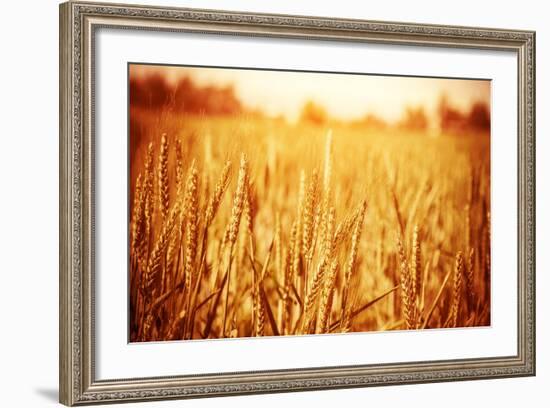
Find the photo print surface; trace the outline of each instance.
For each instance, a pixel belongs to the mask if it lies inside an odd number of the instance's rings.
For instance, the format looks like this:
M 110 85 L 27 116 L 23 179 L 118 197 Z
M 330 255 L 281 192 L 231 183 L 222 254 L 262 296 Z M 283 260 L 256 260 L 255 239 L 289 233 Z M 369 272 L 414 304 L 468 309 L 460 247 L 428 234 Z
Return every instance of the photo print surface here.
M 487 80 L 454 79 L 205 67 L 169 66 L 131 63 L 128 68 L 129 120 L 128 256 L 129 274 L 129 341 L 134 342 L 259 337 L 489 326 L 491 321 L 490 284 L 491 269 L 490 194 L 491 83 Z

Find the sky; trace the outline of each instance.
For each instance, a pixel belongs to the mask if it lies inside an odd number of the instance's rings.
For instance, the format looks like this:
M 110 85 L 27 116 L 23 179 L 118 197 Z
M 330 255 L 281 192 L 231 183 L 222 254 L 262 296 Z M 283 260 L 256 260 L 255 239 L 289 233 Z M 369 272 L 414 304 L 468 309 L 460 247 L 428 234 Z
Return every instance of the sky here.
M 283 115 L 290 121 L 296 120 L 304 103 L 310 99 L 323 106 L 331 116 L 344 120 L 358 119 L 368 114 L 374 114 L 389 122 L 395 122 L 399 120 L 407 106 L 423 106 L 429 115 L 434 114 L 441 96 L 445 94 L 454 107 L 466 112 L 473 102 L 483 102 L 490 106 L 490 80 L 448 79 L 388 76 L 361 74 L 326 73 L 273 71 L 201 67 L 197 68 L 168 66 L 140 65 L 131 65 L 130 75 L 138 77 L 160 72 L 170 82 L 175 82 L 183 76 L 188 76 L 200 85 L 233 86 L 237 96 L 247 108 L 258 109 L 271 116 Z

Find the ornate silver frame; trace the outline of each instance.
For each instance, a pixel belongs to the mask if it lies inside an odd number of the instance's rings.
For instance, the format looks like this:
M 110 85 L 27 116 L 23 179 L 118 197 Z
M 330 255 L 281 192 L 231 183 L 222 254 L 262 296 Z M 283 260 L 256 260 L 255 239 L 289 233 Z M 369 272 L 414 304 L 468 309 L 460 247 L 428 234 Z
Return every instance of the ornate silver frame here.
M 535 375 L 535 32 L 525 31 L 338 19 L 125 5 L 68 2 L 60 5 L 60 298 L 60 402 L 67 405 L 276 392 L 326 389 L 412 383 L 526 376 Z M 386 44 L 421 45 L 514 51 L 517 55 L 518 69 L 518 252 L 518 347 L 516 355 L 487 358 L 286 370 L 247 373 L 102 380 L 95 379 L 94 328 L 94 296 L 93 207 L 94 184 L 93 175 L 93 47 L 95 29 L 105 27 L 196 32 L 236 35 L 374 42 Z

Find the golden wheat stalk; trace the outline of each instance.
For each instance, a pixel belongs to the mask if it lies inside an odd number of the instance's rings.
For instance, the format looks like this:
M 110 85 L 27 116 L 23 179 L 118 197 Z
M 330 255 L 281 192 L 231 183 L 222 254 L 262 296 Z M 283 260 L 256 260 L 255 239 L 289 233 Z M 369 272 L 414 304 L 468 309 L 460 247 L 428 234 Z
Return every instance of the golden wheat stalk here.
M 312 329 L 311 325 L 315 323 L 314 318 L 316 315 L 314 311 L 318 298 L 325 283 L 326 270 L 332 259 L 334 245 L 333 238 L 333 234 L 335 219 L 335 210 L 332 206 L 328 211 L 325 238 L 324 251 L 319 262 L 315 275 L 311 284 L 309 287 L 304 304 L 303 318 L 302 333 L 309 333 Z
M 299 254 L 299 247 L 297 243 L 297 222 L 295 221 L 292 225 L 290 235 L 290 242 L 288 246 L 283 283 L 283 312 L 281 328 L 281 332 L 284 334 L 289 334 L 290 321 L 291 317 L 291 301 L 290 297 L 292 281 L 292 277 L 296 267 L 291 262 L 297 251 Z
M 323 285 L 325 272 L 326 268 L 328 264 L 327 260 L 324 256 L 317 268 L 311 285 L 307 293 L 304 303 L 304 309 L 302 315 L 302 324 L 301 333 L 308 333 L 310 329 L 312 314 L 313 316 L 313 309 Z
M 303 209 L 303 225 L 302 248 L 303 253 L 306 260 L 306 267 L 310 264 L 313 256 L 312 250 L 313 246 L 314 219 L 317 200 L 317 186 L 318 180 L 317 171 L 315 170 L 312 174 L 309 181 Z
M 418 307 L 420 303 L 420 299 L 422 279 L 421 252 L 419 230 L 417 225 L 415 225 L 413 231 L 411 254 L 411 269 L 413 289 L 413 295 Z
M 405 225 L 399 204 L 399 202 L 394 188 L 392 188 L 391 191 L 391 196 L 393 205 L 398 223 L 399 227 L 400 237 L 403 241 L 405 238 Z
M 186 183 L 186 191 L 184 201 L 184 206 L 183 211 L 185 215 L 186 224 L 185 233 L 185 277 L 186 309 L 189 315 L 191 302 L 193 283 L 196 279 L 196 273 L 195 260 L 197 252 L 198 240 L 198 171 L 196 167 L 195 161 L 193 161 L 190 168 Z M 190 323 L 186 321 L 185 328 Z
M 143 283 L 143 288 L 150 296 L 154 296 L 154 291 L 158 289 L 158 285 L 163 262 L 163 255 L 167 249 L 170 235 L 174 228 L 179 210 L 179 205 L 175 204 L 166 219 L 156 240 L 148 263 L 146 272 Z
M 474 261 L 475 261 L 474 254 L 475 256 L 474 248 L 470 248 L 467 261 L 466 285 L 468 298 L 468 306 L 470 310 L 474 307 L 475 295 L 475 283 L 474 270 L 475 266 Z
M 139 251 L 140 252 L 140 256 L 147 264 L 149 257 L 149 250 L 151 238 L 151 230 L 153 222 L 152 217 L 154 208 L 153 195 L 153 144 L 149 143 L 144 164 L 144 185 L 143 189 L 144 211 L 144 230 Z
M 466 205 L 464 209 L 465 219 L 465 248 L 470 248 L 472 243 L 471 244 L 472 239 L 471 224 L 472 224 L 471 217 L 471 210 L 470 205 Z
M 265 309 L 262 297 L 260 291 L 261 280 L 261 276 L 257 276 L 254 280 L 253 287 L 253 301 L 254 305 L 253 309 L 254 317 L 254 336 L 259 337 L 264 336 L 265 332 Z
M 417 324 L 416 309 L 416 303 L 414 293 L 414 285 L 412 275 L 401 239 L 397 239 L 397 243 L 398 247 L 399 263 L 400 277 L 401 297 L 403 312 L 403 314 L 407 329 L 416 329 Z
M 176 163 L 175 161 L 176 187 L 177 191 L 181 190 L 184 180 L 184 176 L 185 172 L 184 167 L 184 158 L 183 147 L 179 138 L 175 138 L 175 147 Z
M 242 215 L 246 232 L 248 236 L 250 257 L 252 263 L 255 263 L 255 255 L 254 226 L 254 222 L 256 214 L 256 203 L 253 192 L 253 188 L 251 182 L 247 180 L 245 190 L 245 198 L 243 211 Z M 260 292 L 260 282 L 263 277 L 253 268 L 252 273 L 252 302 L 253 306 L 252 311 L 252 319 L 255 336 L 264 336 L 265 318 L 263 303 Z
M 180 250 L 181 240 L 182 242 L 181 213 L 177 218 L 176 222 L 175 231 L 171 234 L 166 252 L 166 281 L 164 287 L 169 288 L 173 288 L 174 284 L 175 284 L 174 269 L 176 266 L 177 256 Z
M 330 207 L 327 211 L 326 220 L 326 224 L 324 234 L 324 240 L 323 251 L 324 249 L 326 259 L 328 260 L 332 259 L 334 252 L 335 248 L 334 233 L 335 222 L 336 216 L 336 212 L 334 207 Z
M 300 178 L 298 196 L 296 211 L 296 220 L 292 223 L 291 240 L 291 245 L 288 250 L 290 255 L 288 268 L 291 268 L 286 273 L 295 278 L 294 286 L 298 287 L 300 282 L 300 277 L 303 276 L 303 280 L 304 286 L 307 279 L 307 272 L 306 268 L 308 263 L 305 250 L 307 249 L 309 254 L 310 237 L 313 232 L 313 222 L 312 218 L 314 199 L 315 184 L 308 187 L 308 194 L 311 194 L 309 203 L 306 194 L 306 178 L 305 171 L 302 169 L 300 173 Z M 290 280 L 287 286 L 290 287 Z M 309 235 L 305 239 L 305 234 Z M 307 231 L 306 228 L 306 221 L 307 223 Z
M 296 212 L 297 230 L 299 235 L 301 239 L 301 235 L 304 213 L 305 209 L 306 189 L 306 172 L 302 169 L 300 171 L 299 188 L 298 192 Z
M 234 244 L 237 238 L 241 216 L 244 207 L 245 195 L 247 191 L 248 179 L 248 162 L 244 153 L 241 157 L 236 189 L 234 197 L 233 204 L 231 211 L 231 216 L 228 230 L 229 232 L 228 239 L 230 244 Z
M 323 188 L 325 197 L 329 197 L 331 186 L 332 171 L 333 151 L 333 134 L 331 128 L 327 132 L 325 142 L 324 172 L 323 175 Z
M 359 242 L 367 206 L 366 201 L 363 201 L 360 207 L 358 215 L 353 229 L 350 252 L 346 265 L 342 287 L 343 287 L 342 291 L 341 308 L 342 314 L 341 319 L 343 320 L 346 312 L 349 307 L 348 303 L 349 291 L 353 273 L 356 267 L 358 252 Z M 335 241 L 338 242 L 338 230 L 335 237 Z
M 339 331 L 342 333 L 347 333 L 351 331 L 352 327 L 352 320 L 355 314 L 354 307 L 355 306 L 358 294 L 357 290 L 353 291 L 353 293 L 350 289 L 350 293 L 348 295 L 348 301 L 349 307 L 346 307 L 344 314 L 339 323 Z
M 257 290 L 257 295 L 256 295 L 258 299 L 257 304 L 257 315 L 255 332 L 255 336 L 260 337 L 264 336 L 265 334 L 265 310 L 262 297 L 261 297 L 259 293 L 259 289 L 257 287 L 256 292 Z
M 141 172 L 139 173 L 136 182 L 134 192 L 134 198 L 132 207 L 131 226 L 131 242 L 130 247 L 132 255 L 137 257 L 138 246 L 142 238 L 142 222 L 143 224 L 144 199 L 143 195 L 144 187 L 142 184 L 143 181 Z
M 450 311 L 450 315 L 449 319 L 451 327 L 457 327 L 459 319 L 461 300 L 464 264 L 463 253 L 460 251 L 456 254 L 453 285 L 452 302 Z
M 336 277 L 338 268 L 338 264 L 336 260 L 333 260 L 330 267 L 329 272 L 325 280 L 324 286 L 322 292 L 319 309 L 319 321 L 317 333 L 327 333 L 329 325 L 330 314 L 331 312 L 334 293 L 336 281 Z
M 246 191 L 247 191 L 248 175 L 248 162 L 244 153 L 241 157 L 236 189 L 234 194 L 233 205 L 231 211 L 231 216 L 228 228 L 227 239 L 230 246 L 228 255 L 227 278 L 225 300 L 225 305 L 224 305 L 222 333 L 225 337 L 227 317 L 229 302 L 229 297 L 231 282 L 231 268 L 233 253 L 233 248 L 237 239 L 241 217 L 243 211 Z
M 361 208 L 359 208 L 347 216 L 346 216 L 344 220 L 339 223 L 336 229 L 334 237 L 335 242 L 337 246 L 343 244 L 345 240 L 354 229 L 357 220 L 361 212 Z
M 193 337 L 197 307 L 197 303 L 200 290 L 203 283 L 205 273 L 208 268 L 206 261 L 208 250 L 207 246 L 208 242 L 208 230 L 217 212 L 229 183 L 230 175 L 230 169 L 231 165 L 230 161 L 226 161 L 215 187 L 213 194 L 205 208 L 204 213 L 204 220 L 202 242 L 199 259 L 198 271 L 191 298 L 188 333 L 191 338 Z M 214 284 L 218 283 L 216 275 L 216 280 Z M 216 269 L 219 271 L 219 267 Z
M 333 152 L 332 131 L 330 130 L 326 134 L 325 147 L 324 167 L 323 178 L 323 190 L 322 201 L 320 210 L 321 214 L 319 226 L 319 232 L 321 248 L 320 249 L 323 253 L 325 250 L 325 246 L 328 242 L 328 238 L 330 234 L 327 230 L 328 228 L 328 224 L 329 208 L 331 204 L 331 197 L 332 159 Z
M 168 167 L 168 141 L 166 135 L 162 133 L 159 153 L 158 168 L 157 170 L 158 196 L 159 211 L 163 220 L 166 218 L 169 206 L 169 190 Z
M 284 244 L 282 240 L 282 234 L 281 217 L 279 212 L 275 212 L 275 230 L 274 234 L 275 254 L 275 269 L 274 274 L 278 282 L 283 282 L 285 273 L 284 268 L 284 262 L 283 251 Z M 283 312 L 282 314 L 283 301 L 282 297 L 277 300 L 277 321 L 280 327 Z
M 247 175 L 247 179 L 245 189 L 244 204 L 242 216 L 245 228 L 247 232 L 252 243 L 254 242 L 254 229 L 255 219 L 257 211 L 257 204 L 254 192 L 254 188 L 252 183 Z
M 212 222 L 221 203 L 222 199 L 229 184 L 230 178 L 231 163 L 228 159 L 225 164 L 223 168 L 219 178 L 215 186 L 213 195 L 209 201 L 205 213 L 205 219 L 204 223 L 206 228 L 208 228 Z

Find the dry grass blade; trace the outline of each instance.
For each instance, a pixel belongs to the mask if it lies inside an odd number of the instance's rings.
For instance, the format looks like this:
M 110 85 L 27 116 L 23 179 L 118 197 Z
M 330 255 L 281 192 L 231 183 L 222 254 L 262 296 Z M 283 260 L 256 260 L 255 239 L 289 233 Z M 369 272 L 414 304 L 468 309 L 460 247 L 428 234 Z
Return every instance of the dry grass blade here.
M 268 319 L 274 336 L 276 336 L 280 335 L 280 333 L 277 327 L 277 324 L 266 294 L 261 283 L 260 284 L 259 289 L 260 297 L 264 307 L 267 313 Z
M 208 338 L 210 334 L 213 322 L 214 322 L 216 309 L 217 309 L 222 296 L 223 290 L 227 283 L 227 278 L 228 274 L 226 272 L 223 277 L 219 288 L 216 292 L 216 296 L 214 298 L 214 302 L 207 317 L 207 321 L 201 338 Z
M 404 319 L 402 319 L 395 322 L 389 323 L 381 329 L 384 331 L 398 330 L 399 329 L 404 325 L 406 324 L 406 323 Z
M 355 309 L 350 313 L 350 317 L 352 318 L 356 317 L 362 313 L 367 310 L 372 306 L 392 293 L 399 289 L 400 285 L 397 285 L 392 288 L 379 295 L 373 299 L 369 301 L 363 305 Z M 340 325 L 343 320 L 338 320 L 331 324 L 330 332 L 334 332 Z
M 222 288 L 215 290 L 214 292 L 210 294 L 200 302 L 197 305 L 195 309 L 195 311 L 197 311 L 207 304 L 213 297 L 221 293 L 222 289 Z
M 431 318 L 438 304 L 446 286 L 446 285 L 452 274 L 452 270 L 449 270 L 444 279 L 432 304 L 432 305 L 429 309 L 429 311 L 424 320 L 424 322 L 421 328 L 423 329 L 427 328 Z
M 301 298 L 294 284 L 291 285 L 292 292 L 294 295 L 295 299 L 299 305 L 300 309 L 302 309 L 303 311 L 304 306 Z
M 249 257 L 255 278 L 254 282 L 253 295 L 253 302 L 255 305 L 255 311 L 256 315 L 254 320 L 255 322 L 255 332 L 258 337 L 263 335 L 263 328 L 265 318 L 263 314 L 264 310 L 264 303 L 261 299 L 262 282 L 264 278 L 269 265 L 272 251 L 274 245 L 274 241 L 272 240 L 267 253 L 266 259 L 259 274 L 256 269 L 254 259 L 250 253 Z

